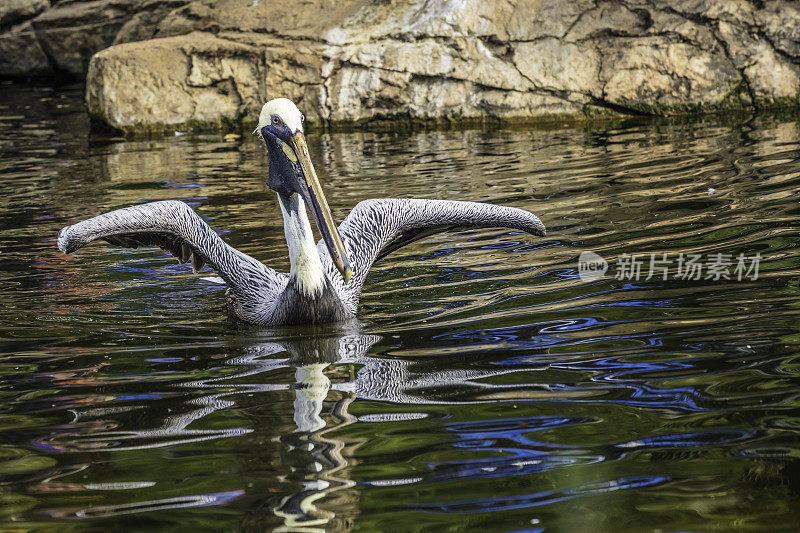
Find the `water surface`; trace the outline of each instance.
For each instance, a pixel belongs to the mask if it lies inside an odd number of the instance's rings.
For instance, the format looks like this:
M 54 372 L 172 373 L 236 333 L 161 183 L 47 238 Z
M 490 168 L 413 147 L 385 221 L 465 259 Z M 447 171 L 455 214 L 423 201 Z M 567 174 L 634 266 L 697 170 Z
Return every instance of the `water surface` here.
M 79 88 L 0 87 L 0 398 L 0 528 L 47 531 L 55 524 L 76 529 L 306 530 L 667 531 L 792 531 L 800 520 L 800 250 L 800 122 L 793 116 L 594 125 L 561 129 L 308 134 L 309 147 L 335 217 L 340 221 L 357 201 L 377 197 L 417 197 L 487 201 L 531 210 L 549 227 L 546 239 L 506 230 L 472 230 L 430 237 L 377 262 L 368 278 L 357 323 L 325 328 L 237 329 L 229 324 L 223 310 L 223 290 L 157 249 L 124 250 L 100 243 L 67 257 L 55 248 L 60 227 L 115 208 L 166 198 L 186 201 L 233 245 L 277 269 L 288 269 L 281 217 L 274 194 L 265 187 L 265 152 L 254 137 L 176 135 L 164 139 L 127 141 L 89 136 Z M 761 256 L 758 279 L 681 279 L 672 268 L 667 278 L 615 279 L 621 256 L 650 253 Z M 611 264 L 606 276 L 587 282 L 578 276 L 578 255 L 588 249 Z

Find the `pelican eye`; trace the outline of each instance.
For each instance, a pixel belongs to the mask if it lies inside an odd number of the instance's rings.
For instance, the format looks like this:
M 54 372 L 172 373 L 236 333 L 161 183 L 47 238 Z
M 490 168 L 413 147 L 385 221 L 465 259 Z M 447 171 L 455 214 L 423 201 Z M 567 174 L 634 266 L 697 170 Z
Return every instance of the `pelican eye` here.
M 304 114 L 301 114 L 301 123 L 303 123 L 305 118 Z
M 271 118 L 273 126 L 278 126 L 281 124 L 281 120 L 279 116 L 277 115 L 272 115 L 272 118 Z

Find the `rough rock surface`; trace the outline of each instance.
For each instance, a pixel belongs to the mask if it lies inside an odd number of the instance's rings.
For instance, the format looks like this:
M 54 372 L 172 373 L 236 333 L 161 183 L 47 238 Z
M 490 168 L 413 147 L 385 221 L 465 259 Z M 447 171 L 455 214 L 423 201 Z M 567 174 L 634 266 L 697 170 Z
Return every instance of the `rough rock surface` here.
M 7 26 L 32 18 L 51 6 L 49 0 L 3 0 L 0 4 L 0 27 Z
M 82 73 L 88 66 L 87 103 L 93 118 L 124 130 L 155 129 L 188 122 L 204 123 L 254 118 L 264 100 L 280 95 L 295 99 L 310 119 L 329 122 L 366 121 L 387 117 L 415 119 L 506 119 L 608 112 L 666 114 L 687 111 L 800 104 L 800 3 L 789 1 L 705 0 L 626 0 L 553 2 L 548 0 L 298 0 L 291 2 L 256 0 L 61 0 L 34 18 L 20 19 L 0 33 L 0 50 L 24 59 L 14 64 L 0 59 L 0 77 L 53 72 Z

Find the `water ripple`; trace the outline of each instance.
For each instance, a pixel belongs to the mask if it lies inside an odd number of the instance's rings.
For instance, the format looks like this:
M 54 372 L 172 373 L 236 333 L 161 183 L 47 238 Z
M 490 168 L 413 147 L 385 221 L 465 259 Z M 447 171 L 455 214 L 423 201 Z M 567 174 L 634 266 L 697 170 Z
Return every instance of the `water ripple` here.
M 378 261 L 369 275 L 357 323 L 321 330 L 236 329 L 224 317 L 224 288 L 207 282 L 157 249 L 123 250 L 100 244 L 65 257 L 54 247 L 58 228 L 94 214 L 151 200 L 179 199 L 187 202 L 231 244 L 280 271 L 289 269 L 279 207 L 264 182 L 265 152 L 252 137 L 229 142 L 217 134 L 128 141 L 90 136 L 80 89 L 3 86 L 0 113 L 0 346 L 0 430 L 0 523 L 7 529 L 39 529 L 78 521 L 89 529 L 338 530 L 444 529 L 531 530 L 717 530 L 790 531 L 797 528 L 799 484 L 800 268 L 800 127 L 795 116 L 611 123 L 566 129 L 434 131 L 404 134 L 308 132 L 309 146 L 335 218 L 342 219 L 356 202 L 373 197 L 426 197 L 493 202 L 531 210 L 549 227 L 544 239 L 502 229 L 466 230 L 429 237 Z M 761 254 L 758 279 L 682 279 L 673 265 L 666 278 L 616 279 L 615 270 L 624 254 L 665 254 Z M 608 274 L 591 282 L 580 279 L 577 258 L 582 251 L 594 251 L 610 263 Z

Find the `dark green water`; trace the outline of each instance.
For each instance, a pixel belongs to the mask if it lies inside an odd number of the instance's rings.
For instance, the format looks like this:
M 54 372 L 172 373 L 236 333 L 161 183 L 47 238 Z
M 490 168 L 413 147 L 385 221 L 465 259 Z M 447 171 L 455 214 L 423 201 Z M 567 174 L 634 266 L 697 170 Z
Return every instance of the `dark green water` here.
M 279 207 L 264 183 L 265 150 L 250 135 L 228 142 L 220 135 L 128 142 L 90 138 L 79 91 L 7 86 L 0 90 L 0 530 L 125 530 L 602 531 L 793 531 L 800 521 L 800 123 L 794 117 L 602 126 L 546 131 L 489 131 L 308 135 L 312 155 L 338 221 L 361 199 L 398 196 L 490 201 L 538 213 L 550 232 L 543 240 L 504 230 L 465 231 L 420 241 L 375 264 L 365 289 L 359 324 L 321 329 L 236 330 L 225 321 L 222 287 L 209 283 L 157 249 L 124 250 L 97 243 L 70 257 L 58 252 L 54 239 L 60 227 L 114 208 L 160 199 L 185 199 L 235 246 L 278 269 L 288 268 Z M 732 255 L 731 280 L 681 279 L 675 269 L 645 280 L 649 253 Z M 587 282 L 578 277 L 578 254 L 594 250 L 612 264 L 607 276 Z M 623 254 L 647 254 L 640 279 L 614 279 Z M 737 255 L 761 256 L 757 280 L 733 274 Z

